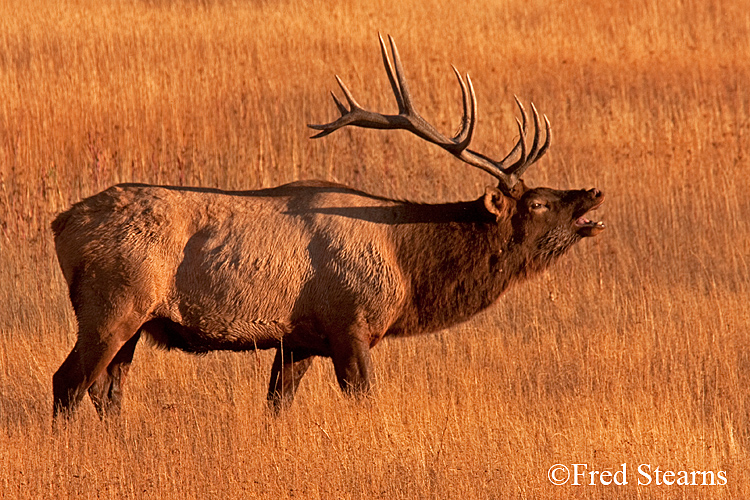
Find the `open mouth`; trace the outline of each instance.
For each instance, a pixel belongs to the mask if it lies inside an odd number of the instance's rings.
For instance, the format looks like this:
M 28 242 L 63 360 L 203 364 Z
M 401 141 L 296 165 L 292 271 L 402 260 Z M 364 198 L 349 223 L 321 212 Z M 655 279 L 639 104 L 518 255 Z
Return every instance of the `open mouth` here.
M 586 214 L 597 209 L 604 202 L 603 197 L 599 201 L 589 208 L 581 215 L 576 218 L 574 225 L 578 234 L 584 237 L 590 237 L 598 234 L 606 228 L 605 224 L 601 221 L 593 221 L 586 217 Z

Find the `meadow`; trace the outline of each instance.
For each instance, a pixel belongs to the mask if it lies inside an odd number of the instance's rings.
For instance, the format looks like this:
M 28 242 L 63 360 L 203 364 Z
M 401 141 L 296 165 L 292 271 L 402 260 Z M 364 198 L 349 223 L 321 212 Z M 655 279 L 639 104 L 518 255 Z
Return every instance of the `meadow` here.
M 7 0 L 0 2 L 0 498 L 108 498 L 503 499 L 572 498 L 735 499 L 750 495 L 750 1 L 626 0 L 607 6 L 598 1 L 488 0 L 460 3 L 446 1 L 196 0 L 65 1 Z M 329 359 L 318 359 L 304 379 L 292 410 L 275 419 L 264 408 L 272 352 L 214 353 L 199 357 L 138 344 L 120 419 L 101 423 L 88 399 L 65 430 L 51 431 L 51 377 L 75 343 L 76 323 L 54 252 L 49 222 L 73 203 L 120 181 L 251 189 L 302 179 L 331 179 L 380 195 L 425 202 L 474 200 L 493 179 L 407 133 L 350 129 L 314 141 L 306 124 L 329 122 L 338 115 L 329 95 L 338 73 L 364 106 L 387 113 L 397 110 L 376 45 L 378 31 L 396 38 L 419 111 L 447 135 L 457 129 L 461 95 L 449 64 L 471 75 L 479 103 L 479 121 L 472 148 L 500 158 L 516 141 L 514 93 L 549 116 L 554 134 L 548 155 L 525 174 L 526 183 L 565 189 L 597 187 L 608 195 L 597 215 L 609 226 L 603 234 L 580 243 L 551 270 L 509 291 L 498 303 L 469 322 L 436 335 L 384 341 L 374 349 L 375 387 L 367 402 L 350 401 L 340 394 Z M 551 484 L 547 471 L 555 464 L 587 464 L 587 471 L 618 471 L 626 463 L 628 484 Z M 641 463 L 660 470 L 725 472 L 724 485 L 638 484 Z

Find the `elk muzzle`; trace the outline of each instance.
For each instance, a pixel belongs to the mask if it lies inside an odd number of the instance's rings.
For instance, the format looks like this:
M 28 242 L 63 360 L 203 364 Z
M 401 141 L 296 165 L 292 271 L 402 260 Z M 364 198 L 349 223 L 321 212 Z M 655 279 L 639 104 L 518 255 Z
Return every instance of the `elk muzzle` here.
M 582 237 L 592 237 L 602 232 L 605 228 L 604 222 L 598 221 L 593 221 L 586 217 L 587 213 L 597 209 L 604 201 L 604 194 L 599 190 L 594 188 L 586 191 L 582 194 L 581 207 L 574 214 L 574 225 L 577 233 Z

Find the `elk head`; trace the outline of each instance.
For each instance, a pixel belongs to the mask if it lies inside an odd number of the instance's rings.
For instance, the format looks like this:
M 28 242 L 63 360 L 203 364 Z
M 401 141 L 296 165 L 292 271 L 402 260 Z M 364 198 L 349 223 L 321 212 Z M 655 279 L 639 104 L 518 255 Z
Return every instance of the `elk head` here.
M 481 153 L 469 149 L 476 123 L 477 103 L 472 82 L 468 74 L 463 78 L 457 69 L 453 67 L 462 92 L 463 108 L 462 124 L 457 134 L 451 138 L 446 137 L 424 119 L 415 109 L 404 74 L 398 50 L 392 37 L 388 37 L 393 60 L 392 64 L 384 39 L 379 35 L 382 59 L 399 109 L 398 115 L 385 115 L 367 110 L 358 104 L 349 90 L 337 75 L 336 79 L 349 106 L 342 103 L 332 91 L 332 97 L 342 116 L 328 124 L 307 126 L 321 131 L 312 138 L 323 137 L 347 125 L 378 129 L 403 129 L 439 146 L 464 162 L 483 170 L 499 180 L 497 187 L 487 187 L 484 197 L 484 206 L 499 221 L 512 221 L 514 240 L 529 245 L 536 245 L 540 252 L 558 256 L 579 238 L 594 236 L 604 229 L 604 223 L 591 221 L 584 215 L 600 206 L 604 199 L 603 193 L 597 189 L 563 191 L 546 188 L 528 189 L 520 178 L 527 168 L 541 158 L 549 147 L 551 135 L 549 119 L 544 114 L 541 119 L 535 105 L 531 104 L 531 121 L 519 98 L 514 98 L 521 114 L 521 119 L 516 119 L 519 137 L 511 151 L 501 160 L 497 161 Z M 533 126 L 531 146 L 526 145 L 531 122 Z

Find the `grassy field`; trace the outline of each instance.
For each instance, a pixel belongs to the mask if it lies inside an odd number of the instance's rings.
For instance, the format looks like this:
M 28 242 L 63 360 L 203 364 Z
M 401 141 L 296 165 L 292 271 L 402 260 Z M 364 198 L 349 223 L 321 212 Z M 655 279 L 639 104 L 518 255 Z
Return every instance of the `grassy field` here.
M 577 498 L 736 499 L 750 494 L 750 2 L 628 0 L 604 7 L 597 1 L 555 2 L 520 0 L 453 2 L 319 1 L 5 1 L 0 9 L 0 498 L 436 498 L 495 499 Z M 332 179 L 378 194 L 428 202 L 475 199 L 492 179 L 406 133 L 348 130 L 311 142 L 306 124 L 331 121 L 336 109 L 327 94 L 339 74 L 364 106 L 392 113 L 396 107 L 379 59 L 377 31 L 396 37 L 420 111 L 447 134 L 458 126 L 461 97 L 449 64 L 471 74 L 479 100 L 479 125 L 473 147 L 498 158 L 515 142 L 513 93 L 550 116 L 554 135 L 550 154 L 526 173 L 526 183 L 560 188 L 599 187 L 609 198 L 599 213 L 609 227 L 600 237 L 582 242 L 551 271 L 510 291 L 497 305 L 465 325 L 431 336 L 384 342 L 374 350 L 376 386 L 369 401 L 357 404 L 340 396 L 329 360 L 318 360 L 304 380 L 293 410 L 275 420 L 264 409 L 271 353 L 213 353 L 203 357 L 156 350 L 144 343 L 137 347 L 121 420 L 102 425 L 88 400 L 66 431 L 51 432 L 52 376 L 75 342 L 75 320 L 54 254 L 49 223 L 56 213 L 112 184 L 126 181 L 248 189 L 304 178 Z M 588 470 L 617 471 L 626 462 L 628 485 L 552 485 L 546 473 L 557 464 L 587 464 Z M 638 485 L 640 464 L 671 471 L 725 471 L 725 486 Z

